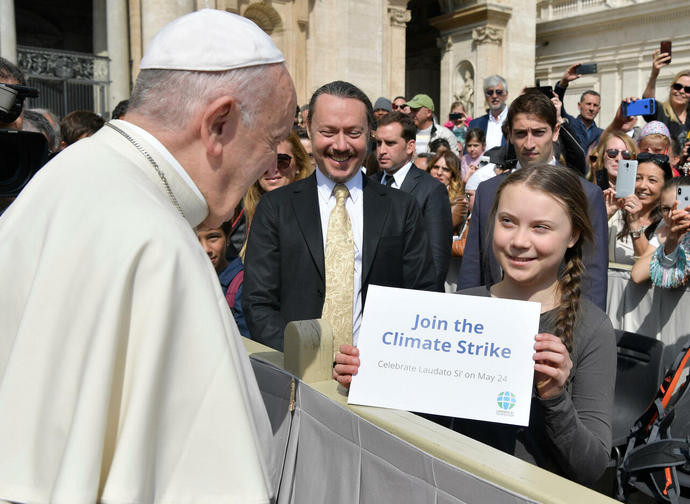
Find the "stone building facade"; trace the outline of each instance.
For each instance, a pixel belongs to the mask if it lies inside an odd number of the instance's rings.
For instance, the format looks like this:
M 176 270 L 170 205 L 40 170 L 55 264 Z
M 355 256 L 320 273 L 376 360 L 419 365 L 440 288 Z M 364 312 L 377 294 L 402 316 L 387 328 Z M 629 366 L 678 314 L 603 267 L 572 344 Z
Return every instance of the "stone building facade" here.
M 73 35 L 70 50 L 105 57 L 92 64 L 94 74 L 99 62 L 107 61 L 107 72 L 101 75 L 104 114 L 128 95 L 138 70 L 138 65 L 147 42 L 166 23 L 183 14 L 205 7 L 223 9 L 248 17 L 269 33 L 284 54 L 296 85 L 299 103 L 305 103 L 313 91 L 325 82 L 341 78 L 358 84 L 372 99 L 425 92 L 435 100 L 440 118 L 446 117 L 451 101 L 464 100 L 473 116 L 484 114 L 483 78 L 496 72 L 507 78 L 511 97 L 539 79 L 552 85 L 571 62 L 598 62 L 599 72 L 574 82 L 566 95 L 566 107 L 575 114 L 579 94 L 590 87 L 602 93 L 602 122 L 609 122 L 622 97 L 642 94 L 649 72 L 652 52 L 660 40 L 673 39 L 673 63 L 660 75 L 658 97 L 665 99 L 670 79 L 676 71 L 690 67 L 690 3 L 683 0 L 76 0 L 63 3 L 50 0 L 0 0 L 0 55 L 14 61 L 27 51 L 18 41 L 27 40 L 27 30 L 56 31 L 47 20 L 40 20 L 38 13 L 55 8 L 55 17 L 76 9 L 92 11 L 86 19 L 91 23 L 78 43 Z M 29 36 L 30 44 L 51 37 Z M 67 54 L 62 68 L 78 56 Z

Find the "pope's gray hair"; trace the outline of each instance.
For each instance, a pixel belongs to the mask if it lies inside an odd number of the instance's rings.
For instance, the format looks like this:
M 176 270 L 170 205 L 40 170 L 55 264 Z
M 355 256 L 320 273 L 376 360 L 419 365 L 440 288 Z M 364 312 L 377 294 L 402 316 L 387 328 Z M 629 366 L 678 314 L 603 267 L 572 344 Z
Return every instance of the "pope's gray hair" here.
M 240 109 L 242 121 L 246 125 L 252 123 L 264 102 L 263 98 L 270 95 L 270 90 L 276 85 L 276 78 L 271 73 L 284 64 L 278 63 L 217 72 L 207 72 L 153 69 L 140 70 L 130 100 L 128 110 L 138 112 L 157 121 L 161 128 L 178 131 L 186 126 L 191 117 L 202 107 L 222 96 L 229 95 L 235 99 Z
M 499 75 L 492 75 L 483 80 L 483 87 L 484 91 L 490 88 L 494 88 L 501 83 L 505 92 L 508 92 L 508 87 L 507 83 L 505 79 Z

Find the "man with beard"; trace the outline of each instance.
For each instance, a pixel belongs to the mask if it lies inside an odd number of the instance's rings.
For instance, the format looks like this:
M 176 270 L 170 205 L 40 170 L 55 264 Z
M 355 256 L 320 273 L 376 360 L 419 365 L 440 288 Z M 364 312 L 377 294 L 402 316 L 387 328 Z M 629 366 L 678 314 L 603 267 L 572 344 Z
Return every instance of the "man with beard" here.
M 478 128 L 482 130 L 486 133 L 486 149 L 487 151 L 495 147 L 506 145 L 506 140 L 503 134 L 502 127 L 507 115 L 507 108 L 506 103 L 508 96 L 508 90 L 507 83 L 504 78 L 499 75 L 492 75 L 484 80 L 483 86 L 487 103 L 489 107 L 488 113 L 472 120 L 467 129 Z

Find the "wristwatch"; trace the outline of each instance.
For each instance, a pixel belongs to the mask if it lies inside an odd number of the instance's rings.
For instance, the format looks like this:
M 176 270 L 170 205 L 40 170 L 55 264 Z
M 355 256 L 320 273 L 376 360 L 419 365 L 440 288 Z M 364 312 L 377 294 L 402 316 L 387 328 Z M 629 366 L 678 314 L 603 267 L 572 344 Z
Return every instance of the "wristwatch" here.
M 646 230 L 647 226 L 641 226 L 639 229 L 630 231 L 630 234 L 633 239 L 639 238 L 644 232 Z

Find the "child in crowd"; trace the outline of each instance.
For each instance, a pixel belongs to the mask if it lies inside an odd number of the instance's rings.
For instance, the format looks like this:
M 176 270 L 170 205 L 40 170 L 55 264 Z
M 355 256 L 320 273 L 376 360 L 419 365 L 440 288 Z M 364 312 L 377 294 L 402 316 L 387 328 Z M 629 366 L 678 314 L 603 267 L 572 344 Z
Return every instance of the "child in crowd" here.
M 244 272 L 242 261 L 239 256 L 230 261 L 226 257 L 226 252 L 231 229 L 231 222 L 227 221 L 220 228 L 214 228 L 199 226 L 197 230 L 197 236 L 202 246 L 208 255 L 218 275 L 221 286 L 240 332 L 244 337 L 251 338 L 244 316 L 242 306 L 242 296 Z
M 669 131 L 666 125 L 659 121 L 651 121 L 642 128 L 639 140 L 639 151 L 640 153 L 644 152 L 668 155 L 670 150 L 671 143 L 671 139 Z
M 479 162 L 479 158 L 483 155 L 486 145 L 485 139 L 486 137 L 483 130 L 476 128 L 472 128 L 467 133 L 465 139 L 465 146 L 466 152 L 463 156 L 461 162 L 461 171 L 463 183 L 467 182 L 473 173 L 477 170 Z
M 534 387 L 529 426 L 525 428 L 488 422 L 455 419 L 453 427 L 464 434 L 581 483 L 592 484 L 602 475 L 608 463 L 611 443 L 611 419 L 616 369 L 616 345 L 614 331 L 607 315 L 587 299 L 580 296 L 580 285 L 584 270 L 582 259 L 582 244 L 592 239 L 592 228 L 588 215 L 588 203 L 580 181 L 573 171 L 545 164 L 538 164 L 515 171 L 503 181 L 497 192 L 492 211 L 494 253 L 504 272 L 503 280 L 489 288 L 483 286 L 465 290 L 462 294 L 541 302 L 540 333 L 534 337 Z M 359 352 L 354 346 L 342 345 L 336 357 L 333 376 L 340 383 L 348 387 L 359 366 Z

